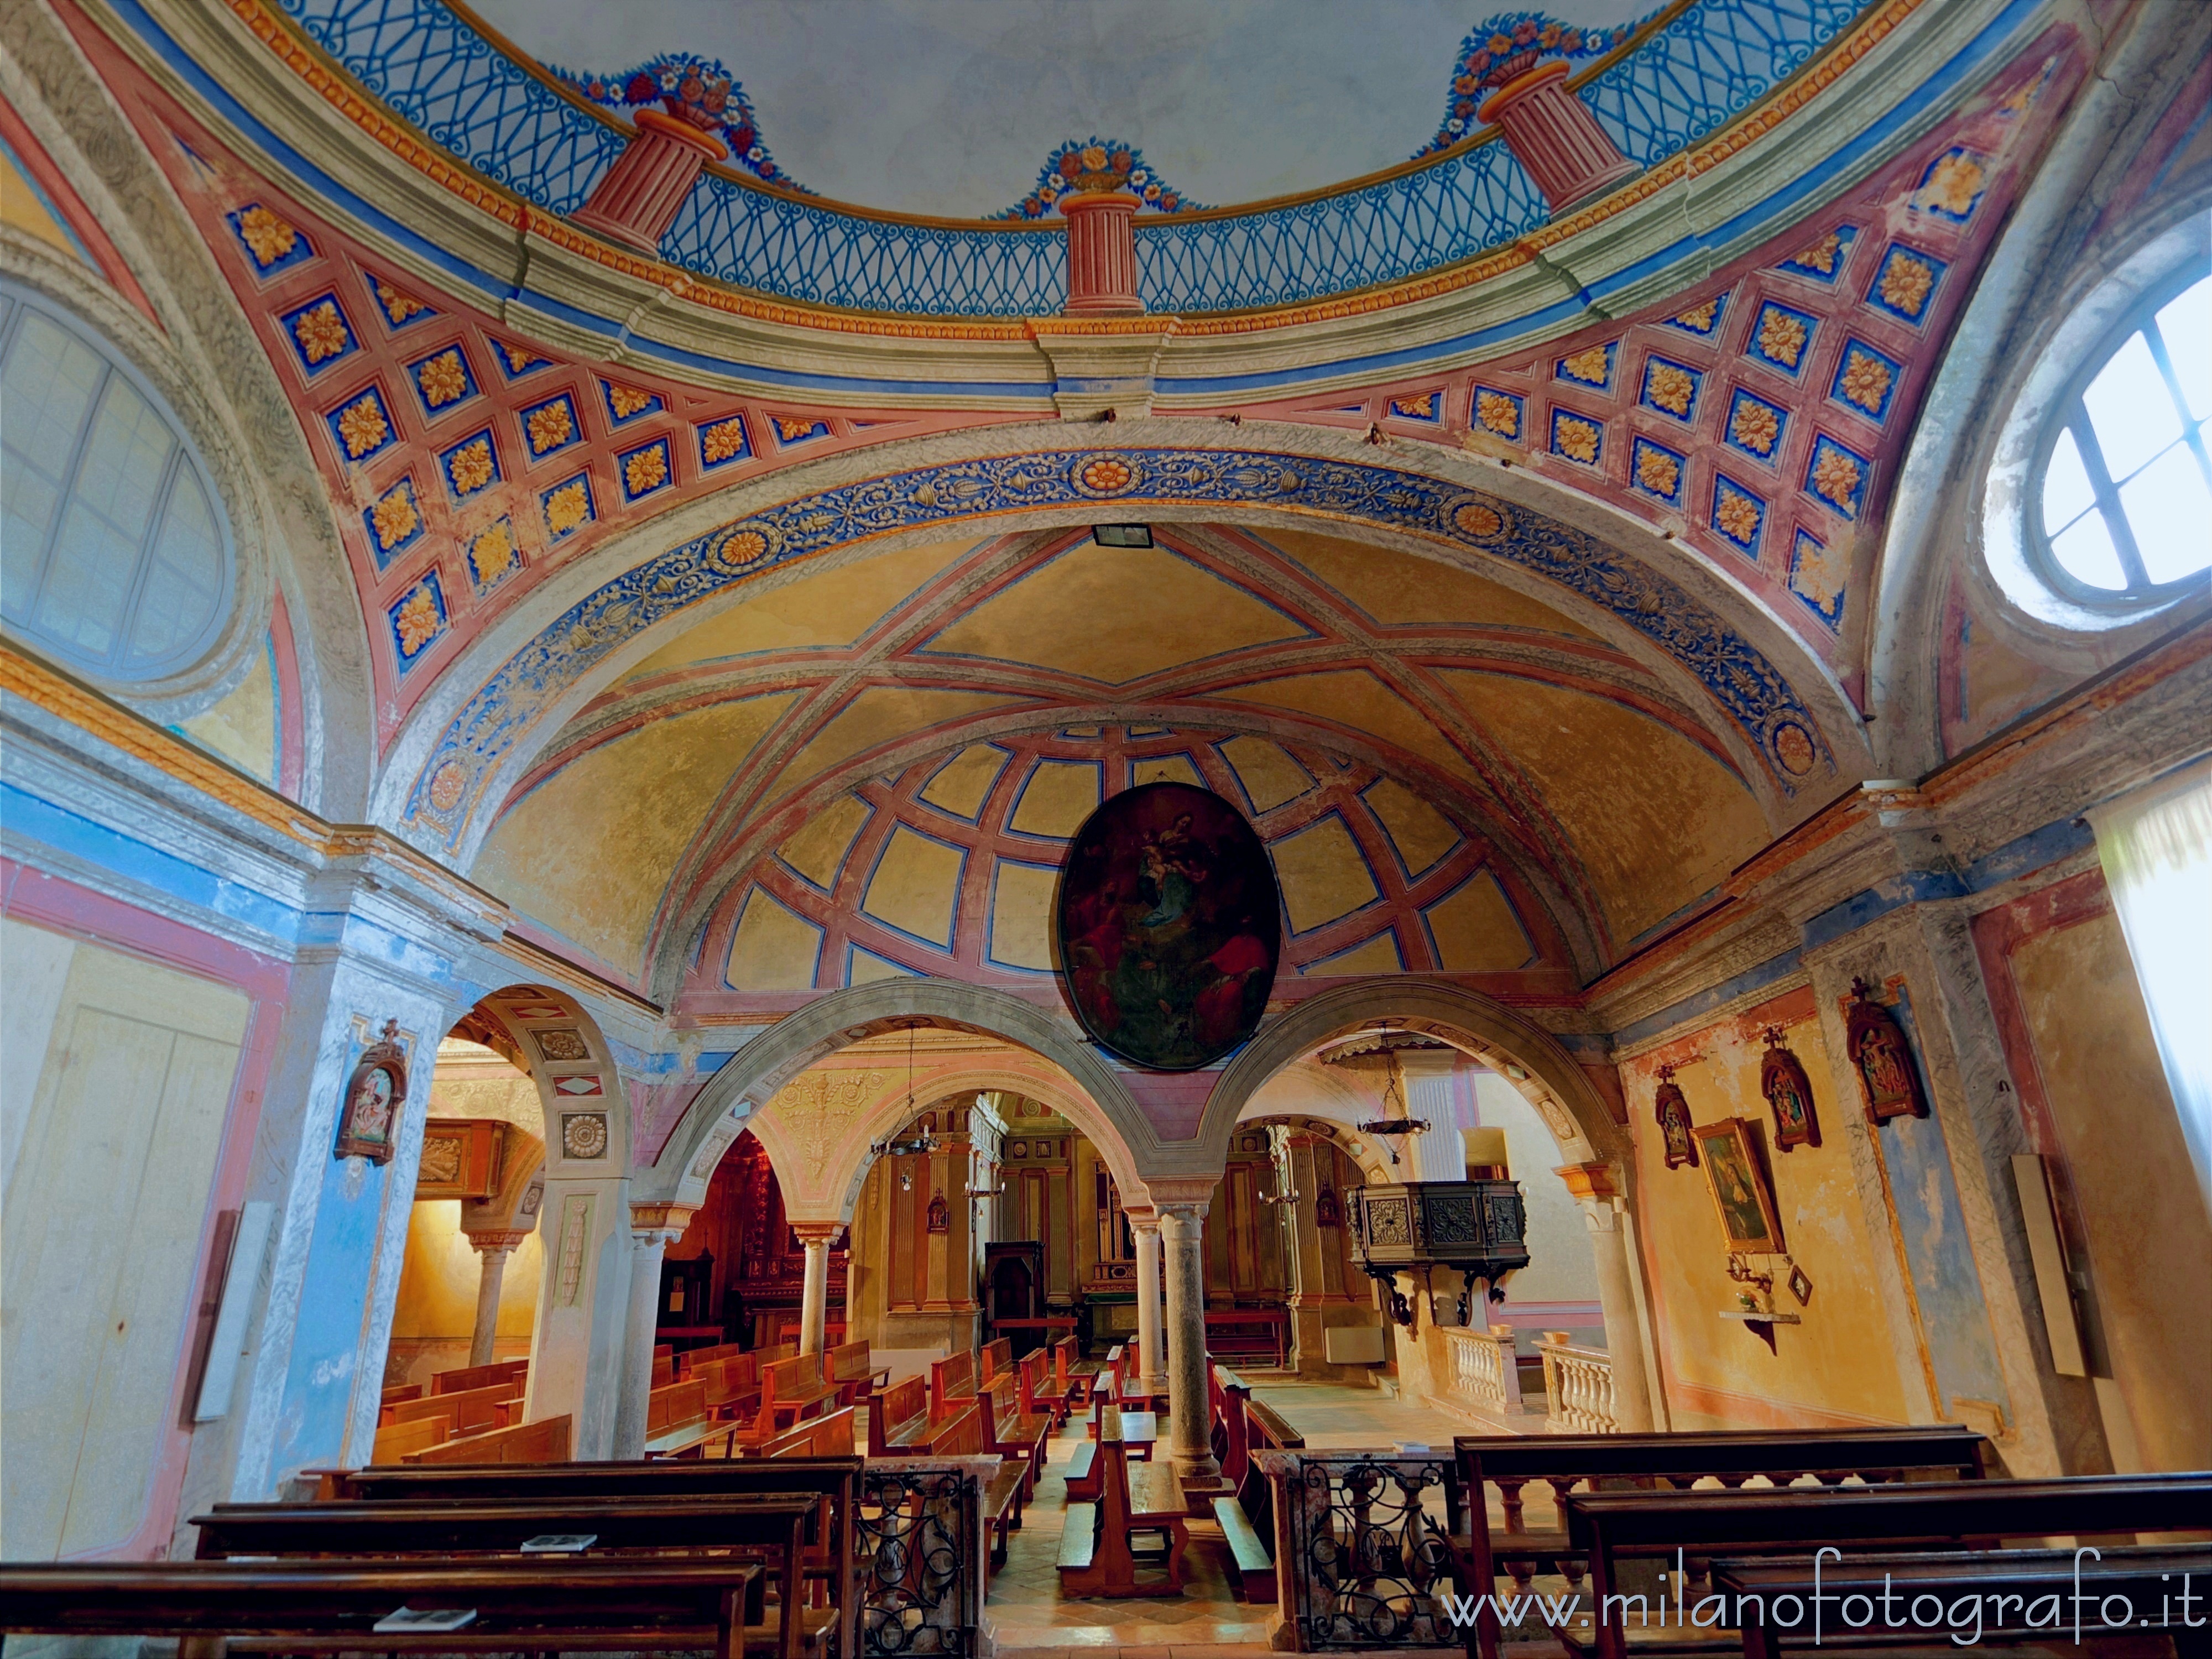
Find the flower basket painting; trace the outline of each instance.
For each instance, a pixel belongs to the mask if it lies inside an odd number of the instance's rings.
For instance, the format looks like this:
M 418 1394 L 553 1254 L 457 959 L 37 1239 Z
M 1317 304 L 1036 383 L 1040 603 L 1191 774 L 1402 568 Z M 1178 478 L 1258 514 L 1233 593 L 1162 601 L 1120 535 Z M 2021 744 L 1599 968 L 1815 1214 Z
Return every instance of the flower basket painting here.
M 1269 854 L 1245 818 L 1224 798 L 1189 785 L 1158 781 L 1115 795 L 1091 815 L 1071 843 L 1060 887 L 1054 924 L 1065 993 L 1090 1036 L 1123 1059 L 1152 1070 L 1185 1071 L 1205 1066 L 1245 1042 L 1257 1026 L 1272 987 L 1281 945 L 1280 898 Z

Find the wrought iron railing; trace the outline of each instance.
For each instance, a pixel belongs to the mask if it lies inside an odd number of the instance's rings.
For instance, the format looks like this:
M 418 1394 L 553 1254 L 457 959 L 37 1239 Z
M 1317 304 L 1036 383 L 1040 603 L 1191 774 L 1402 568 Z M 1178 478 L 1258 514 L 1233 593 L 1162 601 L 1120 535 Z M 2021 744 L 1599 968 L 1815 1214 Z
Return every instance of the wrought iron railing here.
M 858 1553 L 860 1650 L 862 1656 L 916 1656 L 920 1659 L 967 1659 L 976 1652 L 983 1569 L 979 1480 L 966 1463 L 879 1459 L 868 1463 L 861 1476 L 854 1534 Z
M 1462 1645 L 1465 1633 L 1452 1623 L 1448 1598 L 1468 1589 L 1457 1581 L 1462 1565 L 1449 1540 L 1461 1526 L 1459 1477 L 1448 1448 L 1446 1455 L 1422 1457 L 1363 1451 L 1262 1454 L 1259 1462 L 1279 1493 L 1278 1514 L 1286 1531 L 1278 1540 L 1283 1586 L 1291 1591 L 1285 1613 L 1298 1651 Z

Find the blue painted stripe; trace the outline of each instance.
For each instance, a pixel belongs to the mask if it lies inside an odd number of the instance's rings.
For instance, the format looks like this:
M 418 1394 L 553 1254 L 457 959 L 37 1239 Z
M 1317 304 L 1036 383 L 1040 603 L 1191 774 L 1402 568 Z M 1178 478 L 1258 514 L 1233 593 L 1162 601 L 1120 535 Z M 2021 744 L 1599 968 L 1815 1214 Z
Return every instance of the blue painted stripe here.
M 2094 846 L 2094 830 L 2070 816 L 2015 838 L 1971 864 L 1963 874 L 1945 871 L 1907 872 L 1863 890 L 1811 919 L 1803 927 L 1804 949 L 1814 950 L 1858 930 L 1891 911 L 1906 904 L 1966 896 L 2038 870 Z
M 1802 971 L 1802 953 L 1793 949 L 1748 969 L 1720 984 L 1706 988 L 1613 1033 L 1615 1045 L 1632 1044 L 1660 1034 L 1689 1020 L 1708 1013 L 1735 999 L 1765 988 Z
M 56 805 L 10 784 L 0 783 L 0 817 L 11 836 L 23 836 L 180 901 L 258 929 L 290 945 L 298 939 L 303 918 L 301 911 L 280 901 Z

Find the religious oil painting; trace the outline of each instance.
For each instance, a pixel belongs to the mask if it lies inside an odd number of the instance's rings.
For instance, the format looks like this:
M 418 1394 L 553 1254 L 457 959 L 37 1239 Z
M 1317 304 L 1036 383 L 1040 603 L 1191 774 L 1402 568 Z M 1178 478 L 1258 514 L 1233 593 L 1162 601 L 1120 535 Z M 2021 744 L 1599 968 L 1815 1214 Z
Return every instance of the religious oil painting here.
M 1281 945 L 1279 892 L 1267 852 L 1246 819 L 1223 797 L 1188 785 L 1163 781 L 1114 795 L 1091 815 L 1071 844 L 1060 884 L 1055 920 L 1066 996 L 1089 1036 L 1123 1059 L 1152 1070 L 1182 1071 L 1206 1066 L 1244 1042 L 1256 1027 L 1272 988 Z
M 1703 1148 L 1705 1164 L 1729 1252 L 1735 1254 L 1779 1254 L 1784 1249 L 1782 1231 L 1756 1141 L 1757 1127 L 1747 1120 L 1734 1117 L 1697 1127 L 1693 1132 Z
M 394 1124 L 407 1097 L 407 1057 L 395 1021 L 386 1021 L 380 1041 L 366 1048 L 348 1079 L 343 1101 L 335 1155 L 340 1158 L 362 1157 L 379 1165 L 390 1162 L 394 1152 Z

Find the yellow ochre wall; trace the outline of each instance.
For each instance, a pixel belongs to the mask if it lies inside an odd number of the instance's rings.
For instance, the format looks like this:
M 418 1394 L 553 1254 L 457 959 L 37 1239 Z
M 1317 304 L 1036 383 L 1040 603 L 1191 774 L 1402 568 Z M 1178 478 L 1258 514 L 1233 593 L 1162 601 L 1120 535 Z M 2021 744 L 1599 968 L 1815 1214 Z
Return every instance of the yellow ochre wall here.
M 1674 1428 L 1850 1426 L 1906 1421 L 1907 1412 L 1892 1328 L 1875 1291 L 1872 1249 L 1850 1152 L 1854 1103 L 1838 1101 L 1810 989 L 1806 987 L 1637 1057 L 1621 1068 L 1636 1149 L 1642 1243 L 1668 1403 Z M 1727 1249 L 1704 1167 L 1667 1169 L 1653 1106 L 1658 1066 L 1669 1061 L 1698 1126 L 1739 1115 L 1760 1125 L 1786 1248 L 1814 1286 L 1809 1307 L 1799 1308 L 1784 1286 L 1789 1267 L 1777 1260 L 1758 1258 L 1759 1269 L 1776 1268 L 1776 1308 L 1800 1314 L 1802 1324 L 1776 1327 L 1776 1352 L 1722 1310 L 1736 1309 L 1739 1286 L 1727 1278 Z M 1759 1088 L 1765 1028 L 1778 1024 L 1810 1079 L 1823 1145 L 1774 1151 L 1771 1112 Z

